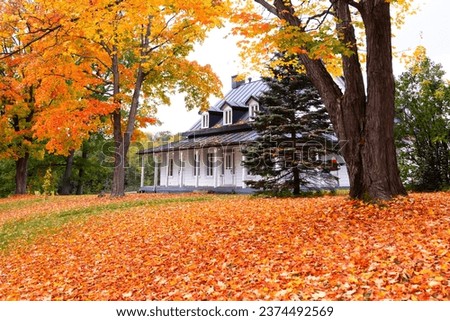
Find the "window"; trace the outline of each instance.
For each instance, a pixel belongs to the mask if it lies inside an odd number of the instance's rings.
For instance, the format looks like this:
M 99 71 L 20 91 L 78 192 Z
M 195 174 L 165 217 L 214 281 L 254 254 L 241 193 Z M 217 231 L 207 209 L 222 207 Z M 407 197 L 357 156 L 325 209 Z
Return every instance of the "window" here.
M 202 115 L 201 129 L 202 128 L 209 128 L 209 114 L 208 112 L 204 112 Z
M 257 111 L 259 111 L 259 107 L 258 103 L 253 103 L 249 105 L 249 117 L 250 121 L 254 120 L 254 119 L 257 115 Z
M 214 153 L 207 153 L 207 176 L 213 176 L 213 172 L 214 158 Z
M 199 155 L 200 154 L 196 153 L 194 155 L 194 176 L 199 176 L 200 174 L 200 162 Z
M 223 124 L 226 125 L 232 124 L 232 109 L 229 107 L 228 107 L 224 109 L 223 116 Z
M 230 152 L 225 155 L 225 162 L 224 166 L 226 170 L 229 170 L 233 175 L 234 173 L 234 153 L 232 152 Z
M 169 159 L 168 168 L 168 176 L 172 177 L 173 176 L 174 162 L 173 158 L 171 158 Z
M 228 169 L 232 169 L 232 160 L 231 156 L 232 156 L 229 152 L 227 155 L 226 153 L 225 164 L 225 168 Z

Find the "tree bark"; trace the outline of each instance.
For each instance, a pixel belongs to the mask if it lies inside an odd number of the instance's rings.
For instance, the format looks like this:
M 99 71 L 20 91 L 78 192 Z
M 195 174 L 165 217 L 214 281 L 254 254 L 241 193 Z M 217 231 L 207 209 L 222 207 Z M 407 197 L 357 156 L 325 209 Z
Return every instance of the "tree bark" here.
M 366 194 L 371 198 L 382 199 L 388 199 L 394 196 L 406 193 L 401 181 L 397 161 L 394 136 L 395 96 L 395 89 L 392 63 L 390 5 L 387 1 L 373 0 L 365 4 L 361 13 L 365 27 L 367 40 L 367 103 L 365 117 L 364 139 L 362 143 L 362 156 L 364 167 L 363 183 L 364 191 L 356 196 L 360 198 Z
M 16 185 L 15 190 L 15 194 L 19 195 L 22 194 L 26 194 L 27 192 L 27 169 L 29 157 L 30 156 L 28 152 L 25 152 L 24 156 L 17 159 L 16 162 L 16 172 L 15 181 Z
M 125 167 L 124 163 L 125 157 L 124 144 L 122 132 L 122 121 L 120 100 L 116 98 L 120 92 L 119 71 L 119 60 L 116 45 L 113 48 L 112 62 L 113 82 L 113 94 L 115 98 L 115 102 L 118 106 L 111 116 L 113 125 L 113 132 L 115 148 L 114 155 L 114 168 L 111 192 L 111 197 L 119 197 L 125 195 Z
M 83 193 L 83 188 L 84 182 L 83 182 L 85 170 L 84 170 L 83 166 L 80 166 L 78 176 L 78 182 L 76 191 L 76 195 L 82 195 Z M 82 156 L 81 154 L 82 162 L 80 163 L 84 164 L 85 162 L 83 161 L 87 160 L 88 154 L 87 149 L 85 144 L 83 144 L 82 149 Z
M 122 133 L 121 124 L 121 110 L 119 109 L 114 112 L 112 116 L 113 120 L 113 127 L 115 147 L 114 158 L 114 168 L 112 185 L 111 194 L 112 197 L 119 197 L 125 195 L 125 158 L 124 141 Z
M 60 195 L 67 195 L 71 194 L 71 190 L 72 190 L 71 186 L 71 182 L 70 180 L 72 172 L 74 159 L 74 155 L 75 151 L 71 150 L 67 158 L 66 159 L 66 165 L 64 173 L 62 179 L 62 183 L 59 192 Z

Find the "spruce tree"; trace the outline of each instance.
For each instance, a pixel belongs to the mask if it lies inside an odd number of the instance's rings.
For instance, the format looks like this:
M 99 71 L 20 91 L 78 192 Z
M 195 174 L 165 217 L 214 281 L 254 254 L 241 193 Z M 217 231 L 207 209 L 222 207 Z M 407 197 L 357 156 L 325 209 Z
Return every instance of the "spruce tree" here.
M 324 160 L 327 153 L 331 153 L 337 145 L 332 134 L 331 124 L 327 113 L 318 93 L 307 76 L 297 72 L 293 66 L 283 66 L 272 70 L 273 77 L 262 78 L 269 88 L 260 98 L 261 109 L 250 125 L 259 133 L 258 138 L 243 151 L 246 160 L 244 164 L 249 170 L 250 174 L 260 176 L 260 180 L 250 180 L 245 182 L 251 187 L 277 193 L 288 190 L 297 196 L 304 189 L 319 189 L 325 185 L 332 188 L 336 185 L 337 179 L 329 173 L 331 163 Z

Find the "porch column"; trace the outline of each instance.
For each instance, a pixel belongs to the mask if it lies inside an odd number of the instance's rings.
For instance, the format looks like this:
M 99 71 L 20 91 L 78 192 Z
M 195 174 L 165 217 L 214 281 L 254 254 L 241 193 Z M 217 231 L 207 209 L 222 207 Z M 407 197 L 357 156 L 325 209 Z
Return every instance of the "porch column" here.
M 170 156 L 168 151 L 167 154 L 166 169 L 165 173 L 166 171 L 165 183 L 165 187 L 168 187 L 169 175 L 169 166 Z
M 231 167 L 232 181 L 232 185 L 235 186 L 236 186 L 236 173 L 235 154 L 235 149 L 233 148 L 231 152 Z
M 214 148 L 213 167 L 213 172 L 214 188 L 217 188 L 218 186 L 218 168 L 217 166 L 218 164 L 217 157 L 218 159 L 217 154 L 218 149 L 216 148 Z
M 242 158 L 242 187 L 245 188 L 248 186 L 245 183 L 246 178 L 247 180 L 247 170 L 244 164 L 244 163 L 246 160 L 246 156 L 243 155 Z
M 195 154 L 194 159 L 195 157 L 194 164 L 194 170 L 196 174 L 195 181 L 195 187 L 198 188 L 199 184 L 200 171 L 201 165 L 200 153 L 199 150 L 195 150 Z
M 154 161 L 154 183 L 153 181 L 154 188 L 155 193 L 156 191 L 156 187 L 158 184 L 158 170 L 160 166 L 159 161 L 159 157 L 154 155 L 153 159 Z
M 180 160 L 179 183 L 179 187 L 182 187 L 184 184 L 184 156 L 183 152 L 180 152 Z
M 141 162 L 141 172 L 140 187 L 142 188 L 144 185 L 145 170 L 145 166 L 143 165 L 145 165 L 144 158 L 146 158 L 146 156 L 142 155 Z

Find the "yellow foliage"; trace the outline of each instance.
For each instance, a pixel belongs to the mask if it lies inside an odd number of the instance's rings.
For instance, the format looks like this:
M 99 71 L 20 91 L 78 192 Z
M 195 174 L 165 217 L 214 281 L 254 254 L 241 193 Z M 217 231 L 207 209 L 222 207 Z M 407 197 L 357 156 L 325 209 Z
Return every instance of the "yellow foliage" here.
M 410 54 L 406 53 L 402 53 L 401 60 L 408 69 L 412 69 L 413 73 L 417 73 L 420 72 L 420 62 L 427 58 L 426 48 L 420 45 L 416 47 L 416 49 Z
M 235 26 L 232 32 L 236 35 L 240 35 L 245 39 L 239 42 L 241 49 L 241 56 L 248 68 L 257 69 L 271 59 L 275 53 L 284 52 L 288 54 L 308 55 L 310 58 L 322 60 L 330 73 L 335 76 L 342 75 L 342 57 L 352 54 L 347 45 L 340 40 L 336 27 L 337 22 L 332 14 L 324 15 L 329 9 L 329 1 L 288 1 L 284 4 L 294 12 L 299 24 L 298 26 L 274 16 L 266 10 L 262 10 L 262 6 L 252 1 L 245 2 L 234 2 L 234 13 L 231 19 Z M 410 1 L 402 0 L 387 0 L 393 6 L 392 22 L 395 27 L 400 27 L 404 22 L 406 16 L 415 13 L 417 9 Z M 365 63 L 365 38 L 364 25 L 361 17 L 355 8 L 350 8 L 352 22 L 357 37 L 358 54 L 361 62 Z M 267 0 L 266 5 L 271 6 L 271 2 Z
M 7 65 L 7 75 L 0 80 L 0 95 L 12 100 L 9 116 L 13 113 L 21 118 L 31 118 L 26 124 L 30 138 L 46 141 L 48 150 L 66 155 L 70 149 L 77 148 L 90 133 L 105 125 L 103 116 L 120 109 L 124 118 L 122 128 L 126 128 L 126 121 L 135 91 L 141 104 L 137 107 L 147 111 L 169 102 L 169 95 L 179 90 L 189 93 L 188 108 L 203 107 L 207 104 L 210 94 L 220 94 L 220 82 L 209 66 L 202 66 L 187 59 L 195 44 L 203 41 L 210 29 L 222 26 L 222 21 L 229 13 L 229 2 L 213 0 L 160 0 L 140 1 L 80 0 L 76 1 L 56 0 L 40 0 L 30 1 L 13 0 L 0 3 L 0 40 L 3 46 L 2 51 L 12 53 L 8 55 L 0 53 L 0 57 Z M 154 120 L 147 113 L 138 111 L 137 124 L 145 124 Z M 21 136 L 9 128 L 0 131 L 0 140 L 5 141 L 10 135 Z M 144 75 L 142 88 L 138 86 L 137 74 Z

